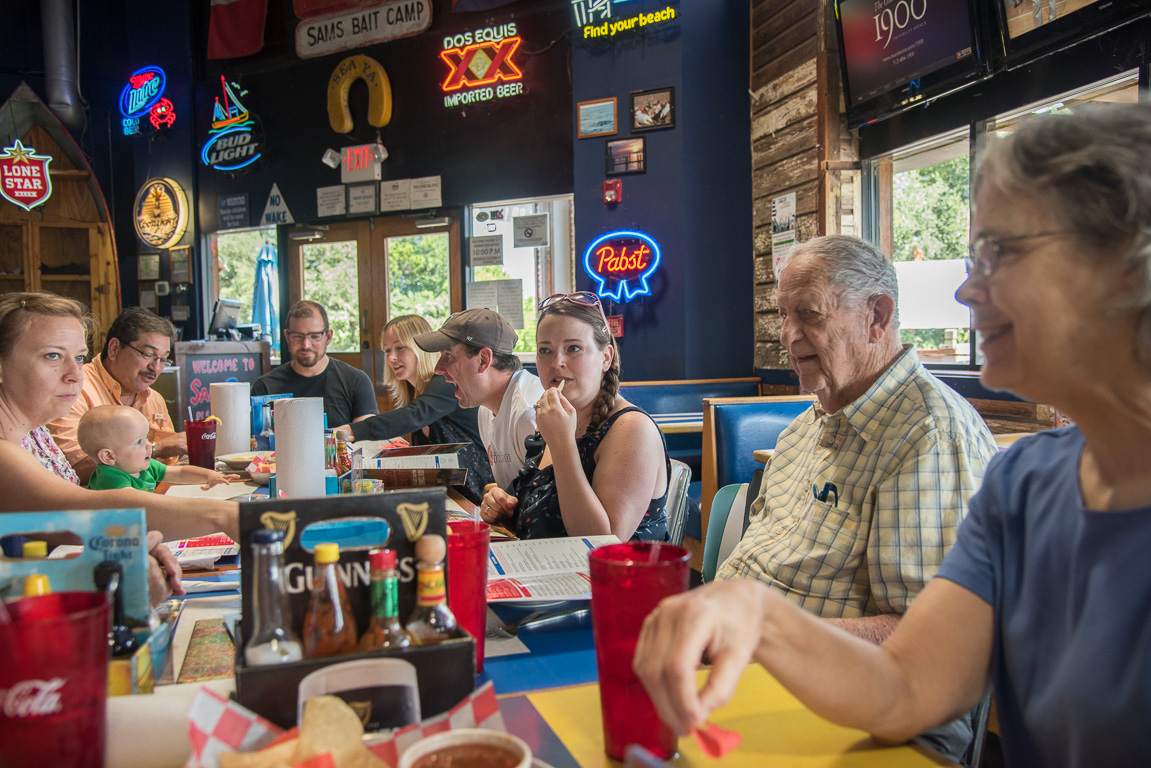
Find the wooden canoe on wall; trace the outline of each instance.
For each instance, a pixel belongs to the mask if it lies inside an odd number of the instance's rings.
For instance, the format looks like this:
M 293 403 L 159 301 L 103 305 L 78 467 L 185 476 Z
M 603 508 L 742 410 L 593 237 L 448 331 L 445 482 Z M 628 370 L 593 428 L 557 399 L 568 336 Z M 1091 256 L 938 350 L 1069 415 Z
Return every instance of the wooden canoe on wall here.
M 21 84 L 0 108 L 0 149 L 12 146 L 16 140 L 40 154 L 53 157 L 48 166 L 52 192 L 46 201 L 28 211 L 6 199 L 0 199 L 0 292 L 27 290 L 47 290 L 78 300 L 91 308 L 97 319 L 98 341 L 121 309 L 118 261 L 107 204 L 92 169 L 67 129 L 27 84 Z

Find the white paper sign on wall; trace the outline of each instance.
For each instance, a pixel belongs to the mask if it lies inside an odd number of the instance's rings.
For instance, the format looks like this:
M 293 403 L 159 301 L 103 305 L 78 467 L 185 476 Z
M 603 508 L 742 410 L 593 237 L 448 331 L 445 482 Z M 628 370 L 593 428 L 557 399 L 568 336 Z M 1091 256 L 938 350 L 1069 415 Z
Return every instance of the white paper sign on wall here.
M 513 217 L 513 247 L 532 247 L 547 246 L 549 242 L 549 213 Z

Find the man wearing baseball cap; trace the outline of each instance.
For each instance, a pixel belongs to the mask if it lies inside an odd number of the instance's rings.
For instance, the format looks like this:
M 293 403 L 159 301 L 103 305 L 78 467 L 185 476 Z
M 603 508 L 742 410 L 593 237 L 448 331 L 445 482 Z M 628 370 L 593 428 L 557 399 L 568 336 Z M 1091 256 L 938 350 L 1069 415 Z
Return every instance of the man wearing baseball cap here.
M 415 343 L 425 351 L 441 353 L 435 370 L 456 387 L 455 394 L 462 408 L 478 407 L 479 432 L 486 449 L 496 482 L 503 489 L 510 484 L 524 463 L 526 452 L 524 440 L 536 431 L 534 405 L 544 393 L 539 378 L 523 369 L 517 356 L 513 353 L 518 337 L 509 323 L 496 312 L 485 308 L 468 310 L 452 315 L 439 330 L 414 336 Z

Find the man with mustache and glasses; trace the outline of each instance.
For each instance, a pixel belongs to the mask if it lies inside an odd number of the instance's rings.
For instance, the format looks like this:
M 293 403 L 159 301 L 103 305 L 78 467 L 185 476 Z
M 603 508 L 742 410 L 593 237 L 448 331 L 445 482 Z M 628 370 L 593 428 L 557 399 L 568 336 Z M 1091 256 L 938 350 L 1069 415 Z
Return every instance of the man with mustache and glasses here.
M 87 410 L 98 405 L 120 404 L 134 408 L 144 415 L 150 426 L 148 438 L 154 445 L 153 455 L 158 459 L 177 457 L 187 452 L 186 435 L 176 431 L 163 396 L 151 387 L 168 362 L 176 332 L 171 322 L 142 307 L 128 307 L 119 315 L 109 328 L 102 353 L 84 366 L 84 384 L 68 415 L 47 425 L 53 438 L 75 470 L 82 484 L 86 483 L 97 463 L 80 448 L 77 438 L 77 424 Z
M 256 381 L 251 388 L 251 395 L 290 394 L 294 397 L 322 397 L 329 426 L 334 427 L 360 421 L 379 412 L 372 383 L 368 375 L 359 369 L 328 356 L 327 349 L 333 337 L 325 307 L 313 301 L 302 300 L 293 305 L 289 312 L 285 336 L 292 361 L 278 367 Z

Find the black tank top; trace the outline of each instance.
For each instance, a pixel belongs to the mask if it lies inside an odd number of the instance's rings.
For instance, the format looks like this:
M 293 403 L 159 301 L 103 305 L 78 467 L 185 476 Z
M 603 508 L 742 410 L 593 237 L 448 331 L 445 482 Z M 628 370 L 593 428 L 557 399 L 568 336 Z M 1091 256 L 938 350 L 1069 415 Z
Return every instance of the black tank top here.
M 525 465 L 508 490 L 519 501 L 512 528 L 520 539 L 568 537 L 561 515 L 553 465 L 538 469 L 546 443 L 538 432 L 525 439 L 527 454 Z M 617 419 L 625 413 L 636 411 L 647 414 L 637 407 L 631 406 L 623 409 L 612 415 L 593 430 L 577 439 L 577 449 L 588 483 L 592 482 L 596 468 L 595 457 L 596 450 Z M 669 541 L 665 509 L 669 487 L 665 485 L 663 496 L 652 499 L 631 540 Z M 670 479 L 670 463 L 665 443 L 664 450 L 666 476 Z

